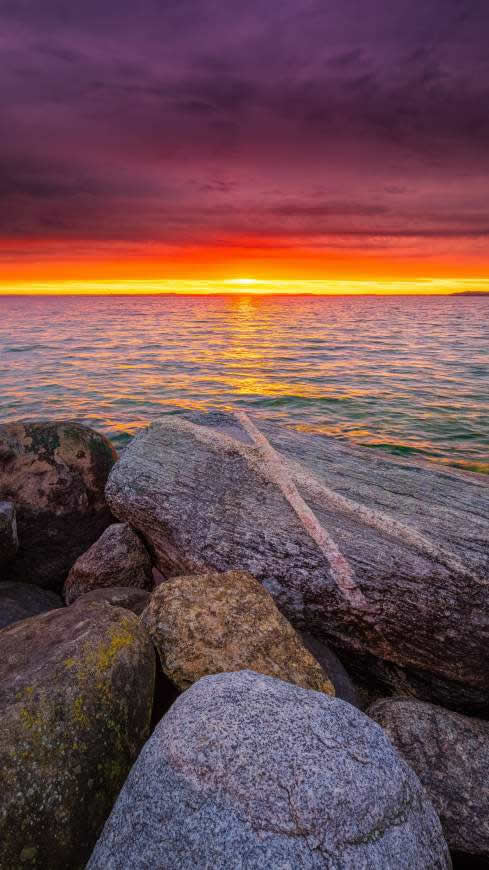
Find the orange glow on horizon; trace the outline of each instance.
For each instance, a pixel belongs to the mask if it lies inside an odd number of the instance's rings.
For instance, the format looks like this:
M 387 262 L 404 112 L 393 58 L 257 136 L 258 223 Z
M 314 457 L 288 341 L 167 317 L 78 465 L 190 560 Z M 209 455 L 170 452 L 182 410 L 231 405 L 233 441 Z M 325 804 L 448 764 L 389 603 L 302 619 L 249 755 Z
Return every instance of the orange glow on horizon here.
M 85 241 L 73 242 L 71 258 L 67 253 L 66 241 L 44 240 L 0 241 L 0 294 L 64 294 L 115 293 L 127 294 L 176 293 L 254 293 L 258 294 L 289 293 L 337 294 L 354 293 L 405 294 L 407 293 L 441 294 L 464 290 L 489 290 L 489 265 L 487 256 L 455 248 L 451 253 L 428 254 L 422 249 L 407 251 L 401 247 L 382 250 L 363 248 L 352 249 L 281 246 L 278 240 L 235 239 L 231 244 L 181 247 L 138 243 L 107 243 L 99 248 Z
M 489 279 L 442 279 L 420 278 L 405 281 L 341 280 L 262 280 L 255 279 L 252 284 L 227 280 L 221 281 L 176 279 L 172 280 L 82 281 L 20 282 L 0 286 L 0 295 L 163 295 L 167 294 L 186 295 L 393 295 L 451 295 L 458 292 L 475 291 L 489 293 Z

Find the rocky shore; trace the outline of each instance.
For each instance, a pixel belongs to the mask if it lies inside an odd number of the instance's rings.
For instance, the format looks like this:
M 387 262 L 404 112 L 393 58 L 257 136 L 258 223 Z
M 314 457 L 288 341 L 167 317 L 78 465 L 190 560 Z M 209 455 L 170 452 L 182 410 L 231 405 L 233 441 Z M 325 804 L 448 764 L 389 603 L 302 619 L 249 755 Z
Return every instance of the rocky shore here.
M 379 868 L 383 870 L 489 866 L 489 478 L 349 447 L 340 441 L 259 424 L 243 414 L 191 413 L 166 418 L 135 437 L 120 458 L 105 437 L 74 422 L 6 424 L 0 432 L 0 869 L 98 870 L 132 868 Z

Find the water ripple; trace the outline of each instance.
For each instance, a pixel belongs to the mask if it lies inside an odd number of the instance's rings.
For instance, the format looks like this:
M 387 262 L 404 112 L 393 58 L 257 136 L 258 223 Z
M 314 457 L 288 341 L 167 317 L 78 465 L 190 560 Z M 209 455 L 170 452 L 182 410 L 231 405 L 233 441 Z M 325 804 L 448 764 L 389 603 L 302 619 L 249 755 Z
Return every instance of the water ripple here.
M 283 425 L 336 436 L 397 454 L 414 453 L 442 462 L 489 472 L 489 300 L 458 297 L 192 297 L 158 296 L 152 297 L 0 297 L 0 387 L 2 420 L 25 418 L 75 418 L 103 430 L 121 447 L 140 428 L 155 418 L 187 408 L 240 407 Z

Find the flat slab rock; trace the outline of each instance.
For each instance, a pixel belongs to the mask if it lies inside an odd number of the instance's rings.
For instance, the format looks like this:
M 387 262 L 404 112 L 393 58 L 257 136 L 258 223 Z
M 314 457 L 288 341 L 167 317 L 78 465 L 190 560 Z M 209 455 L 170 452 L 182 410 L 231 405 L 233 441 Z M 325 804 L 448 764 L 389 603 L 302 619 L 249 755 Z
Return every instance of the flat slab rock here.
M 94 589 L 106 588 L 116 586 L 133 587 L 139 589 L 149 589 L 152 585 L 152 568 L 150 556 L 139 536 L 125 523 L 116 523 L 109 526 L 92 546 L 78 558 L 69 573 L 64 586 L 65 603 L 70 604 L 79 596 Z
M 15 506 L 12 502 L 4 501 L 0 501 L 0 570 L 12 560 L 17 552 L 19 543 L 18 538 L 16 516 Z
M 151 643 L 134 614 L 105 604 L 91 603 L 56 610 L 22 621 L 0 631 L 0 764 L 2 787 L 0 791 L 0 867 L 10 870 L 25 868 L 40 870 L 77 870 L 83 868 L 131 766 L 148 736 L 154 691 L 155 657 Z
M 403 698 L 394 698 L 378 702 L 368 709 L 368 714 L 384 728 L 392 742 L 418 775 L 439 814 L 448 844 L 453 851 L 465 855 L 485 857 L 488 866 L 489 860 L 489 722 L 467 717 L 432 705 Z
M 209 570 L 248 570 L 263 583 L 293 625 L 331 643 L 347 664 L 358 659 L 361 672 L 370 672 L 389 692 L 404 682 L 413 695 L 489 714 L 489 670 L 485 665 L 489 634 L 489 477 L 402 459 L 345 444 L 339 440 L 252 422 L 247 416 L 217 413 L 167 417 L 131 442 L 111 472 L 105 493 L 114 515 L 136 527 L 146 539 L 160 571 L 166 576 Z
M 184 690 L 202 677 L 210 674 L 248 669 L 289 681 L 305 688 L 319 690 L 334 695 L 334 688 L 331 682 L 290 624 L 279 611 L 272 598 L 262 585 L 249 573 L 235 572 L 187 575 L 163 582 L 153 593 L 141 619 L 159 654 L 163 672 L 180 690 Z
M 17 622 L 64 606 L 60 597 L 54 593 L 29 584 L 20 583 L 15 581 L 0 582 L 0 629 Z
M 23 422 L 0 425 L 0 498 L 15 502 L 20 548 L 4 579 L 13 579 L 56 590 L 60 589 L 73 563 L 100 535 L 111 520 L 104 496 L 104 489 L 108 474 L 116 458 L 115 450 L 106 438 L 92 430 L 73 422 L 32 423 Z
M 422 870 L 452 867 L 438 818 L 414 773 L 398 755 L 380 727 L 350 705 L 326 695 L 247 671 L 203 678 L 180 697 L 160 723 L 142 751 L 125 784 L 86 870 L 132 867 L 171 870 L 249 868 L 343 868 L 347 870 L 371 867 L 377 870 Z

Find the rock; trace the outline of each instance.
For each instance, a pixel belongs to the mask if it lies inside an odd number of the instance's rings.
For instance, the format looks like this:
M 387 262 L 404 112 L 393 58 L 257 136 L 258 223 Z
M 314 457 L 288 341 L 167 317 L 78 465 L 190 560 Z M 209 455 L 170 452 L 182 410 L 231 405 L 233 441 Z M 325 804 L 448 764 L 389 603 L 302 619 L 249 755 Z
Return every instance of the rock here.
M 79 596 L 75 602 L 85 604 L 92 601 L 99 602 L 105 602 L 110 605 L 129 610 L 138 615 L 141 614 L 149 602 L 150 597 L 149 592 L 141 589 L 130 587 L 110 587 L 106 588 L 96 589 Z
M 19 621 L 63 606 L 63 602 L 59 596 L 54 593 L 29 584 L 22 583 L 15 581 L 0 582 L 0 629 Z
M 87 870 L 128 867 L 179 870 L 204 867 L 225 870 L 232 868 L 374 868 L 380 870 L 422 870 L 452 867 L 438 817 L 411 769 L 404 763 L 379 727 L 349 704 L 248 670 L 203 678 L 180 697 L 159 724 L 130 773 L 87 866 Z
M 350 664 L 358 655 L 372 676 L 389 690 L 390 669 L 402 668 L 425 699 L 450 698 L 450 704 L 489 714 L 489 670 L 485 664 L 489 637 L 489 477 L 355 448 L 335 439 L 294 431 L 260 422 L 260 431 L 244 414 L 211 413 L 170 416 L 134 438 L 112 471 L 105 491 L 114 515 L 138 528 L 149 545 L 158 568 L 166 577 L 201 571 L 248 570 L 264 584 L 293 626 L 326 641 Z
M 14 501 L 16 505 L 20 547 L 6 579 L 27 580 L 41 587 L 59 590 L 75 560 L 98 538 L 111 519 L 104 497 L 104 488 L 109 471 L 116 458 L 116 453 L 108 440 L 93 430 L 72 422 L 34 423 L 20 422 L 0 426 L 0 498 Z
M 0 631 L 0 768 L 2 772 L 2 788 L 0 792 L 0 868 L 76 869 L 84 866 L 130 768 L 149 733 L 154 683 L 155 657 L 151 643 L 134 614 L 103 604 L 92 603 L 53 611 L 21 622 Z
M 16 518 L 15 506 L 12 502 L 4 501 L 0 501 L 0 569 L 12 560 L 16 555 L 18 548 L 18 540 Z
M 347 672 L 338 658 L 332 650 L 323 642 L 307 633 L 301 632 L 299 634 L 303 643 L 316 660 L 320 665 L 325 675 L 329 677 L 334 686 L 336 698 L 337 697 L 361 709 L 361 703 L 356 689 Z
M 453 851 L 468 856 L 483 856 L 489 864 L 489 722 L 467 717 L 429 704 L 402 698 L 378 701 L 367 712 L 382 726 L 401 754 L 416 772 L 439 814 L 447 841 Z
M 280 613 L 268 592 L 249 573 L 233 572 L 181 576 L 163 583 L 154 591 L 141 619 L 159 654 L 163 672 L 180 690 L 184 690 L 205 675 L 249 669 L 285 680 L 307 688 L 335 694 L 332 684 L 292 627 Z
M 71 569 L 65 583 L 64 592 L 66 603 L 71 604 L 79 596 L 94 589 L 118 586 L 132 587 L 140 589 L 149 589 L 152 585 L 152 569 L 150 556 L 138 535 L 125 522 L 109 526 L 87 552 L 80 556 Z

